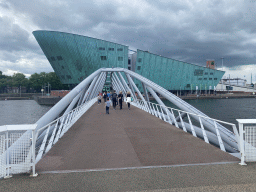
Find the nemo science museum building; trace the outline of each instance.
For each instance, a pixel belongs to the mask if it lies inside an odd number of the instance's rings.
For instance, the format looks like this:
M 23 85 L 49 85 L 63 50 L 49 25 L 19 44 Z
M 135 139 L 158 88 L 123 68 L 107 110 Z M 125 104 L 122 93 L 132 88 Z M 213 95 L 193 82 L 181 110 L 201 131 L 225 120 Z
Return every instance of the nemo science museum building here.
M 213 91 L 224 74 L 224 71 L 215 70 L 214 61 L 209 66 L 205 67 L 180 61 L 151 53 L 147 51 L 138 50 L 131 53 L 128 46 L 123 45 L 99 39 L 73 34 L 61 32 L 40 30 L 41 31 L 34 31 L 33 34 L 38 42 L 46 57 L 63 84 L 71 84 L 76 85 L 95 71 L 100 68 L 110 68 L 115 67 L 126 68 L 135 72 L 145 77 L 168 90 L 172 92 L 185 93 L 189 92 L 202 91 L 202 93 Z M 138 83 L 135 78 L 135 83 L 140 90 L 143 90 L 142 85 Z

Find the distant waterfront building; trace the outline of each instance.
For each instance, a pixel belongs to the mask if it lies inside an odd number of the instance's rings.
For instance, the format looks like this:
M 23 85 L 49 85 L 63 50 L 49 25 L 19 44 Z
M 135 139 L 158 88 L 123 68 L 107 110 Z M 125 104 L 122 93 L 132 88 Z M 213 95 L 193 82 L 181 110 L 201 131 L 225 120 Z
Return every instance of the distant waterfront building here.
M 236 78 L 232 78 L 230 79 L 222 79 L 223 84 L 236 85 L 237 86 L 246 87 L 247 80 L 246 79 Z
M 128 46 L 123 45 L 99 39 L 84 36 L 61 32 L 40 30 L 41 31 L 34 31 L 33 34 L 38 42 L 46 57 L 63 84 L 77 84 L 98 69 L 104 67 L 108 68 L 115 67 L 125 68 L 133 71 L 151 80 L 161 86 L 170 91 L 175 91 L 186 92 L 196 90 L 212 90 L 219 82 L 225 72 L 209 67 L 205 67 L 176 60 L 151 53 L 147 51 L 138 50 L 131 53 Z M 143 90 L 142 86 L 139 82 L 135 80 L 136 85 L 138 86 L 140 90 Z

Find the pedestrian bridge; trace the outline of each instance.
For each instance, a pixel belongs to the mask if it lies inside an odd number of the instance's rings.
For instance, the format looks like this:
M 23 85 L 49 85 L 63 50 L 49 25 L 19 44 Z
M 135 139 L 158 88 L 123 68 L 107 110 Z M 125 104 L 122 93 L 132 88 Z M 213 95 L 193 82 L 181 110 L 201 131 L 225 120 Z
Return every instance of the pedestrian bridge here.
M 8 178 L 13 174 L 32 172 L 32 176 L 37 176 L 36 172 L 54 171 L 61 170 L 95 169 L 130 168 L 136 167 L 165 166 L 185 164 L 214 163 L 238 161 L 241 155 L 243 165 L 245 160 L 252 161 L 255 153 L 255 148 L 252 137 L 245 139 L 243 134 L 238 133 L 236 125 L 211 118 L 163 88 L 149 80 L 129 70 L 121 68 L 101 68 L 86 78 L 33 125 L 13 125 L 0 127 L 0 177 Z M 117 92 L 121 91 L 125 94 L 129 90 L 134 100 L 132 104 L 132 110 L 128 110 L 124 103 L 124 110 L 110 110 L 110 115 L 105 114 L 105 106 L 95 104 L 97 100 L 96 96 L 102 90 L 108 76 L 111 80 L 112 86 Z M 158 96 L 159 94 L 175 105 L 178 109 L 167 107 Z M 134 79 L 140 80 L 144 90 L 142 94 L 134 83 Z M 148 92 L 154 97 L 156 104 L 149 101 Z M 249 126 L 248 133 L 254 133 L 255 127 Z M 243 123 L 241 120 L 239 128 L 243 129 Z M 252 155 L 244 156 L 245 151 Z

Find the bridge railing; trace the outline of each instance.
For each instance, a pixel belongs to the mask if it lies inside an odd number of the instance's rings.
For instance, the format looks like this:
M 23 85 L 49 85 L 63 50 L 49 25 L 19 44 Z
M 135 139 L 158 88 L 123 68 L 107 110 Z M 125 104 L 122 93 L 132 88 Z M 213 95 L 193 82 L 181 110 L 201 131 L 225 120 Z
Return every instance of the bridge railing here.
M 204 116 L 192 113 L 158 104 L 146 101 L 137 100 L 131 103 L 133 105 L 159 118 L 181 129 L 186 132 L 190 132 L 193 136 L 201 138 L 207 143 L 211 143 L 215 145 L 220 147 L 221 150 L 230 152 L 231 153 L 239 153 L 236 148 L 232 146 L 236 146 L 240 147 L 239 142 L 239 136 L 238 131 L 235 124 L 230 123 Z M 236 140 L 235 142 L 230 136 L 225 134 L 222 130 L 218 129 L 217 122 L 228 127 L 233 131 L 232 133 Z M 203 119 L 212 120 L 214 124 L 215 133 L 210 131 L 205 128 L 202 122 Z M 225 142 L 223 141 L 223 137 L 225 137 Z M 219 133 L 222 132 L 222 134 Z
M 33 158 L 35 154 L 35 152 L 32 147 L 32 146 L 35 141 L 34 139 L 33 141 L 34 135 L 34 131 L 37 125 L 35 124 L 25 124 L 23 125 L 10 125 L 0 126 L 0 178 L 5 177 L 3 178 L 8 178 L 13 174 L 17 174 L 22 173 L 29 172 L 34 165 L 33 164 Z M 20 141 L 15 150 L 6 150 L 8 149 L 19 139 L 20 139 L 23 134 L 24 136 Z M 24 135 L 25 134 L 24 133 L 29 130 L 33 131 L 32 132 L 32 137 L 29 135 Z
M 43 127 L 37 130 L 36 129 L 35 136 L 36 140 L 35 149 L 36 158 L 35 159 L 35 165 L 52 147 L 72 126 L 97 100 L 97 98 L 94 98 L 89 101 L 79 106 L 68 113 L 62 116 Z M 43 135 L 42 137 L 38 137 L 38 135 Z M 41 134 L 39 133 L 45 132 L 45 134 Z
M 237 119 L 239 127 L 240 138 L 241 157 L 241 165 L 246 165 L 245 161 L 248 162 L 255 162 L 256 160 L 256 119 Z
M 9 178 L 13 174 L 26 173 L 32 171 L 31 176 L 36 176 L 35 169 L 36 164 L 71 127 L 97 100 L 97 98 L 94 98 L 89 101 L 79 106 L 39 129 L 36 130 L 37 124 L 27 125 L 8 125 L 0 127 L 0 178 Z M 12 144 L 16 142 L 19 138 L 18 146 L 16 143 L 15 149 L 11 150 Z M 26 134 L 28 130 L 32 131 L 32 134 Z

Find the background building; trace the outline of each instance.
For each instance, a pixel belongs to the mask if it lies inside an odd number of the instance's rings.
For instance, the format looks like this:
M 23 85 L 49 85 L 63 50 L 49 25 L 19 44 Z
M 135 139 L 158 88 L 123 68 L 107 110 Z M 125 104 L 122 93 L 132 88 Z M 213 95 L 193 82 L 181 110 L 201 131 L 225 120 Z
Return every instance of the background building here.
M 84 36 L 67 33 L 51 31 L 34 31 L 33 33 L 35 37 L 47 58 L 56 73 L 60 78 L 61 82 L 65 84 L 77 84 L 99 68 L 106 67 L 117 67 L 126 68 L 135 72 L 149 79 L 170 91 L 191 92 L 198 90 L 214 90 L 225 72 L 223 71 L 215 70 L 215 66 L 210 63 L 210 67 L 204 67 L 197 65 L 175 60 L 141 50 L 133 51 L 129 50 L 127 46 L 102 40 Z M 136 84 L 143 93 L 143 89 L 141 84 L 135 79 Z

